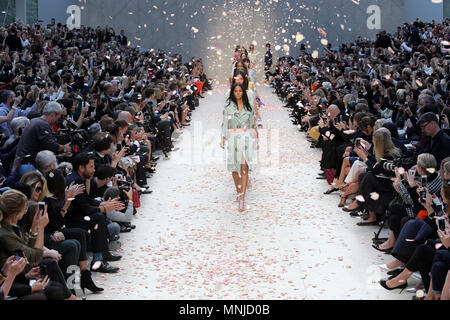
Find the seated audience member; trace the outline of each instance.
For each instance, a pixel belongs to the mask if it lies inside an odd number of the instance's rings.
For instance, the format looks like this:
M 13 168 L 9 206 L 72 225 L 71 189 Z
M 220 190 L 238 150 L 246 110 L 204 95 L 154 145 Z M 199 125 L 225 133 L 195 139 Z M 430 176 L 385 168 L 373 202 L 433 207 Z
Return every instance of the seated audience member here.
M 0 231 L 0 265 L 4 265 L 8 258 L 14 255 L 18 255 L 22 257 L 26 260 L 27 264 L 23 272 L 16 279 L 10 291 L 10 296 L 21 297 L 28 296 L 36 292 L 43 292 L 47 299 L 55 300 L 60 300 L 64 299 L 73 300 L 77 299 L 70 291 L 67 287 L 64 277 L 57 263 L 54 259 L 43 259 L 44 250 L 44 229 L 48 222 L 48 216 L 46 210 L 42 211 L 36 210 L 30 230 L 28 234 L 24 234 L 18 224 L 27 210 L 27 199 L 25 195 L 18 191 L 14 190 L 9 190 L 0 197 L 0 210 L 3 216 Z M 39 279 L 31 286 L 28 284 L 31 279 Z M 41 280 L 40 270 L 45 270 L 46 274 Z
M 57 159 L 55 155 L 52 151 L 46 150 L 42 151 L 40 151 L 36 156 L 36 157 L 35 161 L 37 170 L 41 173 L 44 174 L 57 168 Z
M 433 113 L 429 112 L 422 115 L 419 119 L 417 123 L 421 130 L 424 135 L 428 138 L 425 142 L 424 146 L 420 149 L 419 153 L 430 153 L 434 155 L 436 159 L 439 167 L 441 161 L 446 157 L 450 156 L 450 138 L 439 126 L 437 115 Z
M 66 177 L 66 184 L 70 186 L 72 183 L 86 186 L 84 192 L 76 196 L 64 218 L 66 227 L 73 228 L 81 228 L 87 231 L 90 230 L 90 234 L 92 243 L 92 248 L 94 255 L 93 264 L 90 271 L 101 272 L 117 272 L 119 268 L 110 266 L 106 261 L 115 261 L 120 260 L 121 256 L 112 255 L 109 251 L 108 240 L 109 232 L 108 234 L 107 222 L 105 214 L 109 211 L 118 210 L 122 210 L 125 206 L 117 200 L 102 202 L 96 200 L 89 196 L 87 189 L 88 185 L 95 172 L 94 161 L 94 155 L 86 153 L 80 153 L 73 159 L 73 170 L 72 174 Z
M 78 265 L 81 271 L 80 278 L 80 286 L 83 291 L 86 288 L 93 292 L 100 292 L 104 290 L 96 286 L 93 281 L 87 265 L 87 252 L 90 239 L 89 233 L 85 230 L 80 228 L 66 228 L 64 224 L 64 218 L 67 211 L 71 204 L 73 198 L 84 192 L 84 185 L 79 185 L 73 184 L 66 188 L 65 178 L 62 172 L 58 169 L 49 171 L 46 175 L 49 191 L 53 196 L 45 198 L 49 219 L 49 223 L 46 227 L 45 232 L 45 243 L 47 247 L 61 252 L 64 259 L 64 251 L 68 251 L 71 247 L 75 247 L 76 253 L 70 261 L 65 261 L 65 265 L 61 266 L 62 271 L 66 270 L 69 265 Z

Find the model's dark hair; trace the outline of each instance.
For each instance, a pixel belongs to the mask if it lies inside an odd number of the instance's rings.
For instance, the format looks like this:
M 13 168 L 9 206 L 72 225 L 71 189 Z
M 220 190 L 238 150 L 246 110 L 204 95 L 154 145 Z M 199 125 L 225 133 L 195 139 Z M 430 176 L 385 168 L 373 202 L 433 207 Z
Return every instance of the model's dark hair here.
M 242 68 L 247 71 L 245 72 L 248 73 L 248 72 L 247 68 L 246 68 L 243 60 L 241 59 L 237 60 L 237 61 L 235 65 L 236 67 L 239 63 L 243 65 L 241 66 L 243 67 L 235 68 L 238 69 Z
M 248 90 L 249 81 L 248 80 L 248 75 L 245 69 L 243 68 L 236 68 L 234 74 L 232 81 L 232 86 L 236 81 L 235 77 L 236 78 L 239 74 L 240 75 L 243 77 L 244 81 L 244 87 Z
M 243 84 L 237 82 L 233 84 L 230 91 L 230 95 L 227 101 L 228 102 L 228 106 L 232 101 L 237 107 L 237 101 L 234 95 L 234 91 L 236 87 L 240 87 L 242 89 L 243 93 L 242 99 L 244 105 L 247 110 L 251 112 L 253 110 L 248 98 L 246 90 Z

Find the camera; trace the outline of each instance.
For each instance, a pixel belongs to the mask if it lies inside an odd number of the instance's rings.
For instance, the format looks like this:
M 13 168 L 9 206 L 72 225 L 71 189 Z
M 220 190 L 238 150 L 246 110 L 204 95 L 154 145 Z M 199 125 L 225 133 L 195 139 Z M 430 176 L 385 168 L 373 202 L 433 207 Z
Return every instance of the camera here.
M 78 153 L 85 149 L 89 143 L 89 136 L 86 130 L 59 129 L 55 134 L 58 144 L 65 145 L 69 143 L 71 144 L 73 153 Z
M 13 254 L 16 261 L 21 260 L 19 259 L 24 258 L 24 255 L 22 250 L 16 249 L 18 250 L 14 250 Z
M 41 265 L 40 268 L 40 275 L 41 279 L 45 278 L 48 274 L 47 267 L 46 265 Z
M 116 174 L 117 182 L 119 190 L 129 192 L 130 189 L 132 185 L 132 182 L 126 177 L 120 174 Z
M 425 189 L 427 185 L 427 176 L 422 176 L 421 179 L 421 188 L 419 196 L 422 203 L 426 201 L 426 189 Z
M 39 212 L 43 211 L 42 212 L 42 215 L 44 215 L 45 207 L 45 202 L 39 202 L 38 204 L 39 208 Z
M 438 197 L 433 197 L 433 208 L 435 212 L 437 224 L 439 229 L 442 231 L 445 231 L 445 218 L 443 215 L 443 206 L 441 202 Z

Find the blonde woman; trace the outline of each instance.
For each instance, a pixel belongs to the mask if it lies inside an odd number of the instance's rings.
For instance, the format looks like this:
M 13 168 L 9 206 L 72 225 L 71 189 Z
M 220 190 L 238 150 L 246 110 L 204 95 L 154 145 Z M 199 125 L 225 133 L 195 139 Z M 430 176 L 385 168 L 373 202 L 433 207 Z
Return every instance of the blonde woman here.
M 369 217 L 366 221 L 358 223 L 359 226 L 374 225 L 378 224 L 377 218 L 377 214 L 383 214 L 393 197 L 394 190 L 391 179 L 382 180 L 376 179 L 377 172 L 383 172 L 383 162 L 387 160 L 394 160 L 400 158 L 402 154 L 401 150 L 395 147 L 389 130 L 385 128 L 381 128 L 376 131 L 373 136 L 373 156 L 363 148 L 355 148 L 355 151 L 358 155 L 367 165 L 366 173 L 363 173 L 358 176 L 358 187 L 356 201 L 343 211 L 351 211 L 359 209 L 366 209 L 369 213 Z
M 30 230 L 25 234 L 17 224 L 21 221 L 28 209 L 28 202 L 26 196 L 18 190 L 9 190 L 0 196 L 0 210 L 3 216 L 3 221 L 1 221 L 0 236 L 0 265 L 3 265 L 7 259 L 19 251 L 28 262 L 23 273 L 26 280 L 38 279 L 33 285 L 29 286 L 25 283 L 23 286 L 26 292 L 42 292 L 49 298 L 53 299 L 80 300 L 72 294 L 68 288 L 65 279 L 55 259 L 44 259 L 44 230 L 49 221 L 46 206 L 44 210 L 36 210 L 33 215 Z M 40 267 L 45 265 L 48 273 L 43 279 L 40 276 Z M 21 288 L 17 293 L 25 291 Z
M 47 182 L 45 178 L 40 172 L 30 171 L 21 178 L 20 182 L 27 184 L 31 187 L 31 195 L 30 200 L 38 202 L 42 202 L 46 198 L 51 198 L 53 195 L 49 191 L 47 186 Z

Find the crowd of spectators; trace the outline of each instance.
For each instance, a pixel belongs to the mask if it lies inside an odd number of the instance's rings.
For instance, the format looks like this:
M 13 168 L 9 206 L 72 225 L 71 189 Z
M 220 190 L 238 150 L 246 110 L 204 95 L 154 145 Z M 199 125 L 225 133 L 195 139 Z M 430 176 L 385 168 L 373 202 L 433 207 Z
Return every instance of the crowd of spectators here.
M 357 226 L 377 226 L 373 242 L 374 254 L 380 251 L 392 255 L 393 261 L 380 267 L 387 272 L 387 278 L 380 280 L 380 285 L 386 289 L 407 288 L 407 279 L 414 275 L 421 281 L 411 290 L 417 292 L 413 299 L 450 299 L 450 136 L 449 120 L 450 114 L 450 20 L 446 19 L 442 23 L 417 21 L 402 24 L 393 35 L 382 30 L 374 41 L 358 37 L 353 43 L 343 44 L 335 48 L 328 44 L 321 55 L 309 54 L 302 45 L 298 59 L 288 56 L 280 57 L 269 71 L 271 83 L 278 95 L 285 101 L 294 125 L 301 131 L 306 132 L 312 147 L 322 150 L 319 179 L 326 180 L 331 187 L 324 194 L 341 192 L 338 206 L 359 220 Z M 380 237 L 383 226 L 389 229 L 389 237 Z
M 204 92 L 211 89 L 211 81 L 204 73 L 202 59 L 193 58 L 184 63 L 181 55 L 157 50 L 143 50 L 130 46 L 123 30 L 117 36 L 111 28 L 83 27 L 71 31 L 65 25 L 52 23 L 46 26 L 17 23 L 0 28 L 0 258 L 0 299 L 79 299 L 79 294 L 67 281 L 76 265 L 80 270 L 79 284 L 84 293 L 86 288 L 95 293 L 104 291 L 94 283 L 92 272 L 117 273 L 120 268 L 108 263 L 122 259 L 115 251 L 121 246 L 119 233 L 130 232 L 137 227 L 131 223 L 140 204 L 139 196 L 151 193 L 146 181 L 156 172 L 157 161 L 162 157 L 169 159 L 170 153 L 177 150 L 173 144 L 189 124 L 192 112 L 197 108 Z

